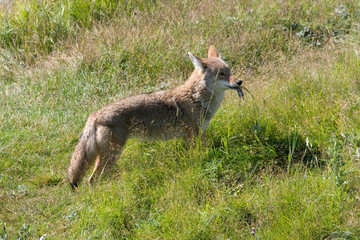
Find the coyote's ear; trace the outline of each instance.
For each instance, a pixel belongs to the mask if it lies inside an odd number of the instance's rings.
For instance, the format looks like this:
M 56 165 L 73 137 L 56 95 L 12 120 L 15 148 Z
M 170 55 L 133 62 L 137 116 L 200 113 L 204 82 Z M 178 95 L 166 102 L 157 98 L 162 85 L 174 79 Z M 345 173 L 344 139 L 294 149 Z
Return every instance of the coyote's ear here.
M 197 57 L 197 56 L 190 52 L 188 52 L 188 54 L 196 69 L 204 71 L 205 70 L 207 66 L 206 63 L 203 62 L 201 58 Z
M 208 58 L 220 58 L 220 56 L 218 52 L 215 47 L 211 45 L 208 50 Z

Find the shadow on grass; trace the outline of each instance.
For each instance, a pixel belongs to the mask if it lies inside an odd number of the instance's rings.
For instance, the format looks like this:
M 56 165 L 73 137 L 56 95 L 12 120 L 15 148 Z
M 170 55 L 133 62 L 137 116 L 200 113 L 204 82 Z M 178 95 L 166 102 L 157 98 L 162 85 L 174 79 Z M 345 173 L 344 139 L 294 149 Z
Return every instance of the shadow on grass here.
M 255 121 L 240 132 L 236 133 L 232 133 L 227 137 L 216 137 L 212 139 L 211 148 L 204 160 L 204 171 L 218 180 L 232 183 L 245 181 L 249 177 L 254 176 L 265 169 L 277 173 L 286 172 L 290 171 L 293 165 L 301 165 L 307 168 L 320 167 L 325 164 L 321 159 L 321 154 L 319 146 L 313 144 L 295 128 L 287 133 L 282 132 L 275 126 L 266 125 L 259 122 Z

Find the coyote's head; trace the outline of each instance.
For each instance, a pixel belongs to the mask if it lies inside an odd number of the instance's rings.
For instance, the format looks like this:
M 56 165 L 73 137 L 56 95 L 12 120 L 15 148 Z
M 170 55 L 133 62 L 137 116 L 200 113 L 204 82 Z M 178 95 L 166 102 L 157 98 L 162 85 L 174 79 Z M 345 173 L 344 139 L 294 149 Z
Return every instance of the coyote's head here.
M 231 74 L 229 67 L 221 58 L 220 55 L 214 46 L 210 46 L 208 52 L 208 58 L 201 58 L 197 56 L 190 52 L 188 53 L 194 65 L 196 70 L 200 72 L 203 76 L 206 86 L 212 93 L 219 90 L 236 89 L 238 91 L 239 97 L 243 97 L 243 93 L 240 86 L 243 82 Z

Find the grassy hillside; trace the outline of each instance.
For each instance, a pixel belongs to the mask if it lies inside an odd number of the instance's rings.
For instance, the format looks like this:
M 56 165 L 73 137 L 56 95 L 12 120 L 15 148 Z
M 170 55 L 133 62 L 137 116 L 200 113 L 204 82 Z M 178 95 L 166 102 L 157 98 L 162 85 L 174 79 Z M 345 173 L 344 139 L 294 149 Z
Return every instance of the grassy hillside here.
M 198 0 L 176 1 L 109 0 L 95 1 L 2 1 L 0 9 L 0 239 L 360 239 L 360 67 L 359 52 L 360 4 L 357 0 L 243 1 Z M 247 94 L 242 101 L 234 91 L 229 91 L 222 106 L 211 123 L 204 141 L 197 141 L 189 147 L 181 138 L 167 141 L 143 142 L 136 139 L 130 140 L 111 174 L 100 179 L 91 191 L 84 181 L 77 193 L 73 193 L 64 180 L 72 152 L 89 114 L 113 100 L 135 94 L 169 88 L 183 83 L 194 68 L 186 53 L 190 51 L 204 57 L 210 44 L 216 46 L 232 69 L 233 74 L 241 79 L 254 97 Z

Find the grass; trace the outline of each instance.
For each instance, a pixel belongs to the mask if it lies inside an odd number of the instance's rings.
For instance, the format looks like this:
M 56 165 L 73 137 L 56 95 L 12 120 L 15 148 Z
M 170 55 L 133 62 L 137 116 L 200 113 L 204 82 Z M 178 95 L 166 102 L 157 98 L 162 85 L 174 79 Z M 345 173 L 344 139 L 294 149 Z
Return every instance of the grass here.
M 360 139 L 359 96 L 359 1 L 312 1 L 306 0 L 282 2 L 272 0 L 255 1 L 36 1 L 29 0 L 0 5 L 0 122 L 0 239 L 172 239 L 360 239 L 360 197 L 358 183 L 360 179 L 359 148 Z M 138 93 L 160 90 L 181 84 L 193 69 L 186 53 L 190 51 L 204 57 L 210 44 L 215 45 L 255 99 L 248 94 L 243 102 L 233 91 L 228 92 L 224 102 L 211 123 L 205 140 L 187 146 L 182 139 L 148 142 L 131 139 L 111 174 L 102 178 L 91 191 L 84 183 L 75 195 L 63 180 L 78 137 L 90 113 L 113 100 Z

